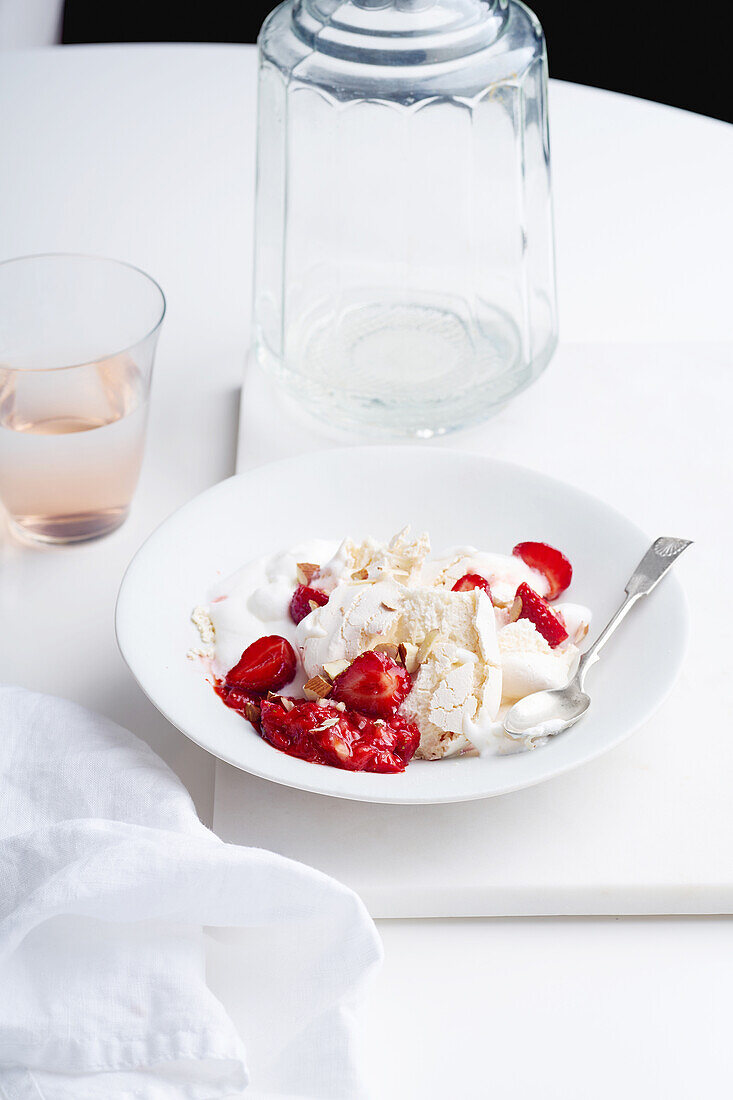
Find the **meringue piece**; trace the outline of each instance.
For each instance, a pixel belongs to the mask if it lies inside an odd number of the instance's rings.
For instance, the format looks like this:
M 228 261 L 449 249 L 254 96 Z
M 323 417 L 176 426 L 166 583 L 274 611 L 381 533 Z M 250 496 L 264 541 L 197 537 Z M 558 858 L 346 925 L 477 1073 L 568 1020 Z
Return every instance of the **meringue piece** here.
M 191 620 L 196 627 L 202 645 L 188 649 L 187 658 L 194 660 L 198 658 L 210 659 L 215 656 L 216 649 L 215 644 L 216 640 L 214 626 L 207 609 L 201 606 L 196 606 L 191 613 Z
M 400 642 L 398 628 L 400 620 L 399 604 L 400 600 L 400 588 L 394 581 L 388 580 L 370 584 L 343 584 L 334 589 L 327 603 L 304 618 L 298 626 L 296 632 L 297 643 L 302 652 L 304 668 L 309 677 L 320 674 L 326 664 L 340 660 L 351 660 L 378 642 Z
M 191 620 L 197 628 L 202 643 L 205 645 L 211 644 L 215 642 L 215 630 L 214 625 L 206 608 L 201 606 L 196 606 L 191 615 Z
M 430 542 L 426 533 L 410 540 L 408 526 L 398 533 L 386 545 L 370 537 L 357 544 L 350 537 L 344 540 L 331 560 L 325 563 L 318 577 L 318 585 L 330 593 L 337 585 L 355 580 L 376 581 L 393 578 L 406 585 L 418 579 L 422 566 L 430 551 Z
M 415 756 L 434 759 L 474 748 L 473 735 L 481 742 L 495 720 L 501 700 L 501 668 L 492 606 L 485 593 L 479 590 L 455 593 L 445 589 L 416 589 L 405 591 L 401 607 L 400 635 L 403 641 L 420 644 L 424 637 L 437 632 L 429 651 L 414 677 L 412 690 L 400 708 L 401 714 L 417 724 L 421 732 L 421 744 Z

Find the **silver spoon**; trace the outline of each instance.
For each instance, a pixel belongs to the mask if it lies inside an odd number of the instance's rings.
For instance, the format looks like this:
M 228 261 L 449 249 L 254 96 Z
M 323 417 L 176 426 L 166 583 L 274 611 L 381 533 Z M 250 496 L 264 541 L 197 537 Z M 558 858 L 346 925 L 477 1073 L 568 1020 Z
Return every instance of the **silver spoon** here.
M 626 598 L 592 646 L 581 657 L 575 676 L 564 688 L 537 692 L 517 701 L 504 718 L 504 731 L 513 739 L 536 738 L 555 735 L 574 725 L 589 708 L 592 699 L 583 691 L 586 673 L 598 660 L 600 651 L 632 607 L 640 598 L 650 593 L 680 555 L 692 543 L 687 540 L 665 537 L 656 540 L 645 554 L 626 586 Z

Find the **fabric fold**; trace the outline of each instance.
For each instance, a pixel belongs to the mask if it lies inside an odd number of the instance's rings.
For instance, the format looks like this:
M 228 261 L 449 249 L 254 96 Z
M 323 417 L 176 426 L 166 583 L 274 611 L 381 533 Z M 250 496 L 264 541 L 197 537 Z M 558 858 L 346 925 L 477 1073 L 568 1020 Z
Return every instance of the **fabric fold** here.
M 317 871 L 266 851 L 224 844 L 198 820 L 188 792 L 150 748 L 127 731 L 67 701 L 0 687 L 0 990 L 0 1097 L 8 1100 L 111 1100 L 130 1097 L 142 1100 L 215 1100 L 240 1093 L 251 1079 L 252 1095 L 347 1099 L 364 1095 L 355 1048 L 355 1014 L 381 958 L 381 945 L 363 904 L 352 891 Z M 248 1067 L 246 1026 L 241 1036 L 205 980 L 207 939 L 221 965 L 239 966 L 242 983 L 251 982 L 257 1017 Z

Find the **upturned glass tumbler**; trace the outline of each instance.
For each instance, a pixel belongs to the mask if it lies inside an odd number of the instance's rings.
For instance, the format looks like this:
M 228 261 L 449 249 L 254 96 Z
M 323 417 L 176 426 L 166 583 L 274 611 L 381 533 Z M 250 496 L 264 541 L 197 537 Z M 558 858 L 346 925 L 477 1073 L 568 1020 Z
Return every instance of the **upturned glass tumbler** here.
M 303 404 L 334 425 L 367 427 L 388 435 L 427 437 L 483 420 L 541 374 L 556 347 L 556 312 L 547 107 L 547 62 L 543 32 L 535 16 L 517 0 L 287 0 L 268 16 L 259 39 L 259 98 L 253 346 L 256 359 L 285 382 Z

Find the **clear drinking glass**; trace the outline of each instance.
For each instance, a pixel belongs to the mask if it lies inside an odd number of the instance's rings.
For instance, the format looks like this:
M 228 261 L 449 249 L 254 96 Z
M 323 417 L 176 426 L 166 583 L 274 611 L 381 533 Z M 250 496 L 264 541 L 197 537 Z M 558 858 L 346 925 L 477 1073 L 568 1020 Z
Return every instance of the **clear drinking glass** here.
M 164 293 L 153 279 L 131 265 L 108 259 L 79 255 L 47 254 L 0 262 L 0 498 L 15 528 L 27 536 L 47 543 L 69 543 L 102 536 L 117 528 L 127 516 L 143 457 L 149 390 L 156 344 L 165 310 Z
M 544 37 L 538 19 L 517 0 L 287 0 L 267 18 L 258 41 L 260 62 L 253 352 L 259 362 L 285 380 L 304 403 L 333 423 L 371 426 L 392 434 L 428 436 L 478 421 L 539 376 L 557 345 L 547 108 L 547 66 Z

